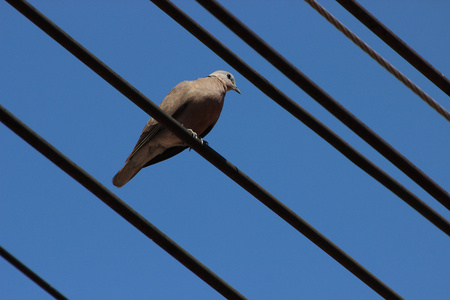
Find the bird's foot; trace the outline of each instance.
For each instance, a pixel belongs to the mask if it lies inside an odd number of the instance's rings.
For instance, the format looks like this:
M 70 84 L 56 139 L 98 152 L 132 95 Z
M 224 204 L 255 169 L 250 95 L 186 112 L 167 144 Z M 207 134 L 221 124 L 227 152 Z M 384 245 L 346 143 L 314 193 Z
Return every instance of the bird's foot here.
M 208 143 L 202 139 L 203 138 L 198 137 L 197 133 L 196 133 L 191 129 L 187 129 L 193 137 L 200 141 L 201 145 L 208 145 Z M 189 148 L 189 152 L 191 149 L 192 148 Z
M 198 140 L 199 140 L 202 145 L 204 144 L 204 142 L 202 138 L 198 137 L 197 133 L 196 133 L 191 129 L 187 129 L 187 131 L 189 131 L 192 136 L 193 137 Z

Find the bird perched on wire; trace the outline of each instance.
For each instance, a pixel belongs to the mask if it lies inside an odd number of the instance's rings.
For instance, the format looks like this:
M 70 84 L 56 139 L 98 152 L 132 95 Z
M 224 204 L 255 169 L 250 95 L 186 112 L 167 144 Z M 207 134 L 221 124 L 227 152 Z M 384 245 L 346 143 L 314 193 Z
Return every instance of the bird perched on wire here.
M 237 91 L 240 95 L 240 91 L 237 87 L 233 75 L 228 72 L 219 70 L 214 72 L 205 78 L 200 78 L 193 81 L 184 81 L 175 86 L 163 100 L 159 107 L 175 119 L 191 132 L 193 136 L 201 139 L 207 135 L 217 122 L 222 109 L 226 92 L 232 90 Z M 155 119 L 150 118 L 143 130 L 139 139 L 133 150 L 126 160 L 125 164 L 113 178 L 113 184 L 118 187 L 121 187 L 129 181 L 143 168 L 169 158 L 185 150 L 188 146 L 180 139 L 159 123 Z

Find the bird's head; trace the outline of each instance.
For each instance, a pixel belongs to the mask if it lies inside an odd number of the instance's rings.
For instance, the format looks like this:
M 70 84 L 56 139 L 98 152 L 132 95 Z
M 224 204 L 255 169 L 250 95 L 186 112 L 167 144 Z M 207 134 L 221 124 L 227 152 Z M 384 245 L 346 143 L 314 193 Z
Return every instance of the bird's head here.
M 225 71 L 219 70 L 220 71 L 216 71 L 210 74 L 209 77 L 215 77 L 219 78 L 222 82 L 224 82 L 227 88 L 227 91 L 232 90 L 233 90 L 241 94 L 240 90 L 236 87 L 234 76 L 230 73 Z

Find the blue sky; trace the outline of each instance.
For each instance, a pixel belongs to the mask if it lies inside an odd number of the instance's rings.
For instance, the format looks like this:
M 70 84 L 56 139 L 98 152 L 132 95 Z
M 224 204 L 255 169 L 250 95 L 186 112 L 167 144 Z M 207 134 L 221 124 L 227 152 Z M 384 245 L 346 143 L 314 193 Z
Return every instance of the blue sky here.
M 378 295 L 325 253 L 193 151 L 186 151 L 176 157 L 143 170 L 123 188 L 117 189 L 111 183 L 112 176 L 120 169 L 148 119 L 147 115 L 5 2 L 0 2 L 0 103 L 80 166 L 90 173 L 161 230 L 249 299 L 380 299 Z M 406 299 L 448 299 L 450 295 L 450 240 L 442 232 L 266 96 L 149 1 L 65 1 L 30 1 L 37 8 L 150 99 L 158 104 L 177 82 L 204 77 L 219 68 L 232 72 L 243 95 L 228 92 L 220 120 L 206 139 L 213 148 L 251 177 Z M 222 299 L 220 295 L 8 129 L 0 125 L 0 244 L 70 299 Z M 303 1 L 232 1 L 221 3 L 326 91 L 448 191 L 450 187 L 450 124 L 352 43 Z M 445 217 L 450 218 L 449 212 L 263 59 L 194 1 L 174 2 L 265 77 Z M 439 70 L 449 76 L 450 2 L 442 1 L 360 1 L 366 8 Z M 381 41 L 334 1 L 320 1 L 322 5 L 446 108 L 450 109 L 449 98 Z M 6 262 L 0 259 L 0 299 L 50 299 L 46 293 Z

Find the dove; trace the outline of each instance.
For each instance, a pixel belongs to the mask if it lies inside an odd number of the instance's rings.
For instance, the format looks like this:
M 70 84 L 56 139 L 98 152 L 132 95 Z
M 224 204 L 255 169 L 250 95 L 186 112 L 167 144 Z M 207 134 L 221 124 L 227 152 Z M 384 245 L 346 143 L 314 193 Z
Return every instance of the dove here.
M 175 119 L 185 127 L 194 137 L 199 138 L 203 143 L 203 138 L 210 132 L 218 120 L 223 107 L 225 95 L 227 91 L 233 90 L 240 94 L 240 90 L 236 86 L 234 77 L 231 73 L 220 70 L 212 73 L 206 77 L 191 81 L 184 81 L 176 85 L 163 100 L 159 106 L 164 111 Z M 113 178 L 113 184 L 117 187 L 121 187 L 131 180 L 142 168 L 158 163 L 180 153 L 188 147 L 184 142 L 154 119 L 150 118 L 143 130 L 133 150 L 126 160 L 125 164 Z

